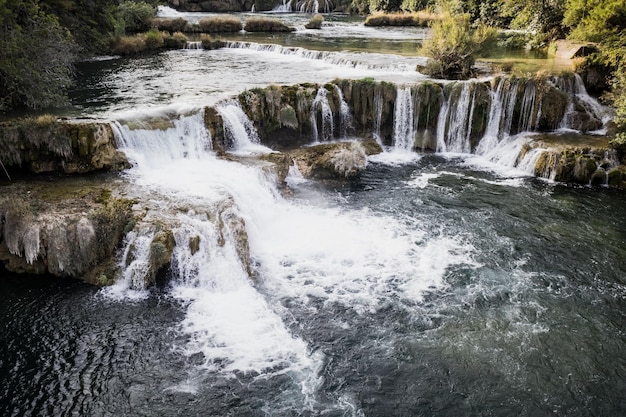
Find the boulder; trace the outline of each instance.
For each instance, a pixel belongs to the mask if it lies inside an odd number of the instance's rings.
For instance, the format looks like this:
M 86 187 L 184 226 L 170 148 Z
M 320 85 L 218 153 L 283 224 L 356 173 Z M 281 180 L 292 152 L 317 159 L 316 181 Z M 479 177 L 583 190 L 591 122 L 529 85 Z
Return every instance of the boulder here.
M 367 155 L 364 146 L 359 142 L 337 142 L 335 143 L 326 143 L 302 148 L 289 152 L 299 170 L 305 178 L 319 179 L 324 180 L 343 180 L 353 178 L 366 168 L 367 164 Z

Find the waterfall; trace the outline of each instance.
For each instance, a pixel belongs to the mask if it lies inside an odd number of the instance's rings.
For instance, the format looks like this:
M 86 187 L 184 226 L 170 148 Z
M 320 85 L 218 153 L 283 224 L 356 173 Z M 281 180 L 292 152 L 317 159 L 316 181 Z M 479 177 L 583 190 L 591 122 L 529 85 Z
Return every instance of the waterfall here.
M 211 136 L 204 126 L 204 115 L 202 111 L 189 116 L 182 116 L 171 121 L 171 126 L 165 129 L 133 129 L 116 121 L 112 125 L 118 146 L 126 151 L 129 158 L 139 163 L 155 163 L 159 165 L 171 160 L 186 158 L 191 159 L 201 159 L 211 152 L 212 148 Z
M 185 43 L 184 49 L 189 50 L 199 50 L 203 49 L 201 41 L 189 41 Z
M 382 148 L 383 144 L 381 136 L 381 129 L 383 106 L 383 90 L 381 84 L 377 83 L 374 88 L 373 106 L 374 118 L 373 124 L 374 132 L 374 136 L 377 142 Z
M 517 80 L 511 85 L 510 79 L 504 79 L 499 82 L 495 92 L 492 90 L 490 94 L 491 102 L 487 125 L 485 133 L 477 146 L 476 153 L 481 154 L 485 154 L 495 147 L 505 135 L 509 135 L 511 129 L 518 88 L 517 87 Z
M 473 95 L 470 95 L 470 83 L 462 83 L 457 97 L 456 91 L 459 85 L 455 85 L 448 98 L 444 98 L 443 105 L 439 115 L 437 131 L 437 151 L 442 152 L 447 152 L 470 153 L 471 149 L 470 138 L 474 104 L 475 100 L 475 89 Z
M 157 234 L 169 229 L 175 242 L 170 269 L 173 276 L 169 292 L 185 309 L 185 316 L 176 330 L 182 333 L 175 350 L 194 359 L 191 372 L 198 372 L 192 380 L 202 381 L 202 372 L 220 373 L 226 378 L 241 374 L 287 377 L 296 388 L 289 392 L 290 401 L 310 402 L 321 381 L 320 372 L 325 360 L 321 351 L 308 346 L 305 339 L 292 333 L 285 321 L 290 320 L 282 306 L 286 299 L 295 308 L 317 308 L 313 300 L 353 309 L 359 314 L 368 314 L 388 304 L 389 297 L 398 294 L 410 300 L 421 300 L 423 293 L 446 285 L 443 278 L 450 265 L 471 262 L 470 247 L 449 237 L 426 237 L 420 227 L 385 215 L 333 206 L 330 201 L 322 204 L 284 200 L 264 169 L 218 158 L 207 146 L 197 146 L 209 140 L 201 113 L 177 118 L 167 130 L 131 129 L 119 123 L 114 124 L 119 147 L 137 162 L 126 174 L 132 191 L 145 208 L 145 214 L 129 239 L 123 259 L 125 272 L 119 283 L 133 288 L 148 271 Z M 238 141 L 251 139 L 252 133 L 236 102 L 226 102 L 217 106 L 227 130 Z M 327 91 L 321 87 L 318 102 L 322 114 Z M 245 260 L 259 280 L 251 280 Z M 194 386 L 179 388 L 193 391 Z
M 394 113 L 394 131 L 393 144 L 395 149 L 401 150 L 412 151 L 414 146 L 415 140 L 414 119 L 414 112 L 413 99 L 410 87 L 398 87 L 397 91 L 397 95 Z
M 353 127 L 353 120 L 349 105 L 345 100 L 343 93 L 340 87 L 335 84 L 334 88 L 340 102 L 339 125 L 340 135 L 345 138 Z
M 150 258 L 150 247 L 154 237 L 154 232 L 151 230 L 144 230 L 142 234 L 132 231 L 125 237 L 124 249 L 120 264 L 122 271 L 122 276 L 121 281 L 116 284 L 123 289 L 127 288 L 135 290 L 143 290 L 151 267 Z
M 283 0 L 282 4 L 281 4 L 277 6 L 272 10 L 273 12 L 284 13 L 292 12 L 292 0 L 287 1 Z
M 320 7 L 320 0 L 298 0 L 295 7 L 298 12 L 303 13 L 331 13 L 333 9 L 333 4 L 331 0 L 322 0 L 322 7 Z
M 610 115 L 601 104 L 587 93 L 584 83 L 579 74 L 575 73 L 571 76 L 558 76 L 552 77 L 552 82 L 555 87 L 567 94 L 569 101 L 564 116 L 560 123 L 559 128 L 564 129 L 573 129 L 578 130 L 579 126 L 575 126 L 575 121 L 576 111 L 580 111 L 580 107 L 584 110 L 590 118 L 597 118 L 601 120 L 602 124 L 606 124 L 610 119 Z
M 225 135 L 228 141 L 232 143 L 233 151 L 243 153 L 255 153 L 262 152 L 269 153 L 271 150 L 260 144 L 260 139 L 252 121 L 248 117 L 243 110 L 238 102 L 234 100 L 228 100 L 217 105 L 216 109 L 222 117 L 224 124 Z
M 325 87 L 320 87 L 317 92 L 317 94 L 311 106 L 311 122 L 313 134 L 313 141 L 315 142 L 331 140 L 333 138 L 334 128 L 333 113 L 328 98 L 328 91 Z M 317 124 L 321 124 L 321 130 L 319 125 Z
M 354 53 L 311 50 L 299 47 L 291 47 L 274 44 L 262 44 L 253 42 L 235 41 L 229 41 L 224 44 L 224 48 L 247 50 L 258 52 L 272 53 L 312 60 L 321 61 L 333 65 L 344 67 L 366 70 L 398 72 L 414 72 L 415 65 L 421 63 L 420 59 L 411 59 L 397 56 L 392 60 L 379 54 L 373 53 Z

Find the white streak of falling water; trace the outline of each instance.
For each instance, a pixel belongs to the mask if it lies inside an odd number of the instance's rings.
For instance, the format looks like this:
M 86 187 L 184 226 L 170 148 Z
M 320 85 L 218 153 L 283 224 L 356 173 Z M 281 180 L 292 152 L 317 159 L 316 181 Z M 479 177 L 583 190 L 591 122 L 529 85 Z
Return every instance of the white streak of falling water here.
M 328 92 L 325 87 L 320 87 L 317 92 L 316 97 L 313 102 L 311 108 L 311 122 L 313 134 L 313 141 L 315 142 L 331 140 L 333 138 L 334 128 L 333 113 L 328 98 Z M 318 124 L 318 118 L 321 123 L 321 128 Z
M 373 134 L 377 142 L 382 148 L 383 144 L 380 134 L 381 125 L 382 121 L 383 101 L 383 90 L 381 84 L 377 83 L 374 88 L 373 109 L 374 113 L 374 117 L 373 126 L 374 130 Z
M 469 139 L 471 132 L 471 118 L 473 115 L 473 108 L 474 100 L 470 100 L 470 83 L 463 83 L 458 97 L 455 101 L 453 93 L 445 103 L 442 109 L 438 123 L 437 131 L 438 141 L 437 147 L 440 152 L 471 153 L 471 147 Z
M 222 117 L 224 123 L 225 133 L 227 137 L 233 144 L 233 151 L 244 154 L 259 153 L 267 153 L 272 151 L 260 144 L 260 140 L 253 123 L 244 112 L 239 103 L 233 100 L 229 100 L 218 105 L 216 108 L 218 112 Z
M 476 153 L 482 155 L 488 153 L 491 149 L 495 148 L 502 137 L 503 133 L 502 127 L 504 123 L 503 119 L 507 117 L 507 107 L 512 102 L 514 107 L 514 100 L 511 100 L 510 89 L 504 88 L 510 84 L 504 79 L 499 81 L 498 85 L 495 91 L 490 92 L 491 102 L 487 126 L 485 133 L 477 146 Z
M 338 85 L 334 85 L 336 93 L 340 100 L 340 132 L 341 136 L 345 138 L 350 130 L 353 126 L 353 120 L 349 105 L 345 100 L 343 93 L 341 89 Z
M 408 151 L 412 151 L 415 143 L 414 118 L 413 97 L 412 99 L 411 88 L 407 86 L 408 87 L 398 87 L 397 91 L 397 95 L 394 112 L 394 134 L 393 143 L 395 150 Z

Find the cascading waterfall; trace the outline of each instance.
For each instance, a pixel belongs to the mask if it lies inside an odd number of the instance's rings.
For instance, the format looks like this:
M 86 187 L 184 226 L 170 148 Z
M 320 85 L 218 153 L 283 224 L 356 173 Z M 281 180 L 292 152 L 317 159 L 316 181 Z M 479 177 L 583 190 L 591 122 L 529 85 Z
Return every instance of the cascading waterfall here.
M 333 139 L 334 127 L 334 119 L 332 109 L 328 100 L 328 91 L 325 87 L 320 87 L 317 92 L 316 97 L 311 106 L 311 121 L 313 138 L 313 142 L 326 141 Z M 317 125 L 321 123 L 321 128 Z
M 216 109 L 221 116 L 224 122 L 225 136 L 232 145 L 233 151 L 243 153 L 271 152 L 271 150 L 260 144 L 260 139 L 252 121 L 248 117 L 240 106 L 239 102 L 232 100 L 228 100 L 217 105 Z
M 189 41 L 185 43 L 184 49 L 189 50 L 199 50 L 203 49 L 201 41 Z
M 345 138 L 353 127 L 353 121 L 352 116 L 349 105 L 345 100 L 343 93 L 340 87 L 335 84 L 334 88 L 338 98 L 339 98 L 340 104 L 339 125 L 340 135 Z
M 437 133 L 437 152 L 452 152 L 467 153 L 471 152 L 471 146 L 469 138 L 471 131 L 471 126 L 474 106 L 475 90 L 473 95 L 470 99 L 470 83 L 463 83 L 457 98 L 453 91 L 448 99 L 444 99 L 443 105 L 439 115 Z
M 412 151 L 414 146 L 415 139 L 414 120 L 414 112 L 413 99 L 410 87 L 398 87 L 394 116 L 394 134 L 393 143 L 395 148 L 399 150 Z
M 551 79 L 553 84 L 560 90 L 567 94 L 569 98 L 567 108 L 559 126 L 562 129 L 573 129 L 575 112 L 575 107 L 577 103 L 581 105 L 590 116 L 594 117 L 598 116 L 604 125 L 610 118 L 610 116 L 600 103 L 588 94 L 583 81 L 579 74 L 574 73 L 572 76 L 556 76 Z
M 325 62 L 333 65 L 363 70 L 384 71 L 402 73 L 413 72 L 416 65 L 422 63 L 423 58 L 409 58 L 398 56 L 394 56 L 392 60 L 377 53 L 354 53 L 311 50 L 299 47 L 291 47 L 274 44 L 264 44 L 252 42 L 236 41 L 229 41 L 225 43 L 224 48 L 245 50 L 250 51 L 272 53 L 300 58 Z
M 266 377 L 287 374 L 292 382 L 284 398 L 290 404 L 299 400 L 301 410 L 310 407 L 320 383 L 319 374 L 323 361 L 322 353 L 312 353 L 304 341 L 290 332 L 281 315 L 281 300 L 287 297 L 294 308 L 306 308 L 312 298 L 342 305 L 361 314 L 374 310 L 398 294 L 410 300 L 420 300 L 424 292 L 445 285 L 443 277 L 448 267 L 455 263 L 471 264 L 471 246 L 448 237 L 425 235 L 419 223 L 408 226 L 389 217 L 364 211 L 347 212 L 338 208 L 301 205 L 284 200 L 263 169 L 217 158 L 206 144 L 210 143 L 210 136 L 204 127 L 202 113 L 178 118 L 167 130 L 130 129 L 116 122 L 115 129 L 121 149 L 136 162 L 128 174 L 136 193 L 147 193 L 155 205 L 154 214 L 160 224 L 169 224 L 176 242 L 171 261 L 174 282 L 170 292 L 188 308 L 179 329 L 189 336 L 179 350 L 185 355 L 203 358 L 194 362 L 191 378 L 203 372 L 231 374 L 252 372 Z M 155 229 L 141 233 L 131 233 L 124 257 L 126 290 L 135 286 L 127 283 L 145 274 Z M 218 105 L 218 111 L 233 130 L 249 138 L 237 104 L 231 102 Z M 258 284 L 250 279 L 241 257 L 241 241 L 249 245 L 249 257 L 253 261 Z M 170 389 L 195 392 L 188 382 Z M 319 94 L 321 104 L 328 91 L 321 87 Z M 349 407 L 344 402 L 333 407 Z
M 283 0 L 282 4 L 278 5 L 271 11 L 275 12 L 284 13 L 292 12 L 292 0 L 287 1 Z
M 382 112 L 383 110 L 383 90 L 380 84 L 377 83 L 374 88 L 373 106 L 374 118 L 373 126 L 374 130 L 373 134 L 378 144 L 382 147 L 383 143 L 381 137 Z

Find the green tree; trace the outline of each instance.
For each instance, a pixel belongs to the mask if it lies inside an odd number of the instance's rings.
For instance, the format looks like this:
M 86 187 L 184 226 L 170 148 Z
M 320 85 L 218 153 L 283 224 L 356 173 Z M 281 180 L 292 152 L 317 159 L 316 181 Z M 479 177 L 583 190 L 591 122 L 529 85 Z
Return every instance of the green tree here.
M 422 44 L 422 53 L 431 58 L 423 71 L 428 75 L 443 78 L 459 79 L 468 78 L 472 75 L 472 69 L 476 55 L 495 39 L 495 30 L 482 24 L 475 29 L 470 26 L 470 14 L 465 14 L 454 16 L 449 12 L 444 12 L 443 19 L 431 23 L 431 36 Z
M 57 19 L 41 10 L 36 0 L 15 1 L 11 2 L 0 0 L 0 93 L 0 111 L 22 108 L 35 109 L 61 104 L 65 101 L 64 91 L 71 84 L 74 56 L 73 52 L 74 48 L 71 36 L 68 31 L 61 27 Z

